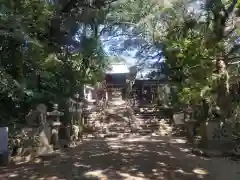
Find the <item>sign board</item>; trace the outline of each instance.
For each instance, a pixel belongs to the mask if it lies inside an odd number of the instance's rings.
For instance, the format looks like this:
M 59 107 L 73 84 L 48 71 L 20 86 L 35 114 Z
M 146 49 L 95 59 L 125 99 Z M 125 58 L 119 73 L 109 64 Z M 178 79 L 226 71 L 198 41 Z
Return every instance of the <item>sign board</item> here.
M 8 127 L 0 127 L 0 154 L 8 152 Z

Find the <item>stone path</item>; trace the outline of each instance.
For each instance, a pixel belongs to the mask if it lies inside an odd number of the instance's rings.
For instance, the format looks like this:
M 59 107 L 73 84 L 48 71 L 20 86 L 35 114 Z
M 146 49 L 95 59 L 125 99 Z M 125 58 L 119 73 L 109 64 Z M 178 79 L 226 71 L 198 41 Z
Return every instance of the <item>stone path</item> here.
M 97 179 L 102 180 L 201 180 L 240 180 L 240 165 L 236 162 L 231 161 L 227 159 L 217 159 L 219 158 L 206 159 L 201 157 L 197 157 L 191 154 L 184 144 L 184 141 L 180 139 L 173 139 L 169 137 L 150 137 L 146 136 L 144 137 L 140 137 L 120 139 L 92 140 L 87 140 L 82 144 L 77 147 L 61 152 L 58 156 L 52 157 L 46 157 L 42 160 L 38 162 L 15 165 L 10 165 L 6 168 L 0 168 L 0 180 L 89 180 L 93 180 Z

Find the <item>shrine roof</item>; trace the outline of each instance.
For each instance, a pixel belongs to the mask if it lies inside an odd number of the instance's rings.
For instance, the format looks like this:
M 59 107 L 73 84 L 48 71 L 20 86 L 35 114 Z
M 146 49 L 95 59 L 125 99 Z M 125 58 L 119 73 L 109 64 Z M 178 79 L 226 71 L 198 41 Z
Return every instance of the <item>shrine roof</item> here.
M 110 64 L 109 70 L 106 71 L 106 74 L 128 74 L 130 72 L 128 66 L 126 64 L 122 63 L 113 63 L 115 64 Z
M 135 82 L 135 84 L 144 84 L 142 83 L 147 84 L 157 84 L 157 80 L 151 79 L 145 79 L 139 80 L 141 79 L 136 79 Z

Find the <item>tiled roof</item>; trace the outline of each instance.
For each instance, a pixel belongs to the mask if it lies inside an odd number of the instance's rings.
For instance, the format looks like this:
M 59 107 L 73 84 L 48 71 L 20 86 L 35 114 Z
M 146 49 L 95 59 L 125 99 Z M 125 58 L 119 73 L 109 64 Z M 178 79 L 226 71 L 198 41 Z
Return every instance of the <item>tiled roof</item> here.
M 122 74 L 129 73 L 129 69 L 127 65 L 121 63 L 117 63 L 115 64 L 111 64 L 109 69 L 111 70 L 107 70 L 106 73 L 109 74 Z

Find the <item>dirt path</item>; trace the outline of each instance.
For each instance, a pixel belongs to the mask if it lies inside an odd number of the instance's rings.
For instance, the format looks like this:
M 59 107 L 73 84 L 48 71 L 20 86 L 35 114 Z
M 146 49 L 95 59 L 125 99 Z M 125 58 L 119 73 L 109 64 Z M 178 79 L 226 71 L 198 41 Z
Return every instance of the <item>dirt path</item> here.
M 116 180 L 201 180 L 240 180 L 240 174 L 236 173 L 240 170 L 240 165 L 227 159 L 205 159 L 191 155 L 180 141 L 163 137 L 141 137 L 133 139 L 130 138 L 126 139 L 90 140 L 85 142 L 77 147 L 61 153 L 56 157 L 49 157 L 38 163 L 30 163 L 18 165 L 11 165 L 6 168 L 0 168 L 0 180 L 83 180 L 87 179 Z
M 3 180 L 11 179 L 16 180 L 41 179 L 46 180 L 54 179 L 58 180 L 63 179 L 72 180 L 77 179 L 82 180 L 86 179 L 117 180 L 121 180 L 125 179 L 130 180 L 142 180 L 146 179 L 157 180 L 196 180 L 200 179 L 209 180 L 239 180 L 240 178 L 236 173 L 236 166 L 238 166 L 238 171 L 240 166 L 234 162 L 224 159 L 204 159 L 199 157 L 195 157 L 191 155 L 182 148 L 173 147 L 167 143 L 167 139 L 149 140 L 141 138 L 137 140 L 128 139 L 120 141 L 112 140 L 102 141 L 104 140 L 95 140 L 87 141 L 83 144 L 73 149 L 62 153 L 58 157 L 50 158 L 38 163 L 31 163 L 11 166 L 0 170 L 0 179 Z

